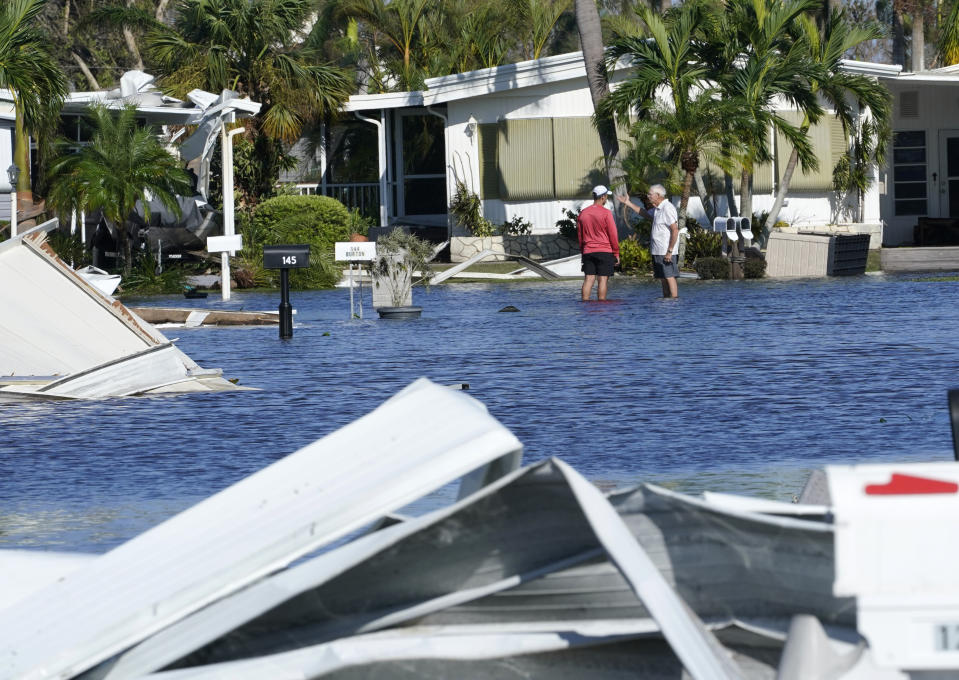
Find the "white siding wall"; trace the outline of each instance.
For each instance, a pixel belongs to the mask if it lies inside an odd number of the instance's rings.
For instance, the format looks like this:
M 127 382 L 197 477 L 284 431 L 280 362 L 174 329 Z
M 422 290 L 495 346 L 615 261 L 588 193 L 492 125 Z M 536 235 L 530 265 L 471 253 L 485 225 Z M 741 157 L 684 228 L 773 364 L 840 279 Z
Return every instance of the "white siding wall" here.
M 493 123 L 503 119 L 591 116 L 593 109 L 585 77 L 521 90 L 452 101 L 448 105 L 447 149 L 451 164 L 448 188 L 451 195 L 455 188 L 455 177 L 463 178 L 475 193 L 480 193 L 480 180 L 478 136 L 465 134 L 471 117 L 478 124 Z M 805 192 L 792 191 L 786 201 L 779 218 L 797 226 L 810 227 L 851 221 L 855 206 L 852 197 L 841 204 L 833 191 Z M 580 200 L 565 200 L 514 202 L 483 200 L 485 216 L 497 223 L 518 215 L 532 222 L 534 233 L 552 233 L 556 231 L 555 222 L 563 217 L 562 208 L 578 208 L 590 199 L 587 195 Z M 880 186 L 875 186 L 866 196 L 864 222 L 875 222 L 887 211 L 880 204 Z M 771 208 L 776 194 L 767 191 L 753 196 L 753 210 L 757 213 Z M 694 197 L 690 199 L 689 213 L 705 224 L 707 219 L 698 198 Z M 726 214 L 725 198 L 719 197 L 719 214 Z
M 593 109 L 585 78 L 520 90 L 450 102 L 448 109 L 448 155 L 455 168 L 456 175 L 463 179 L 478 193 L 480 179 L 478 137 L 474 134 L 471 139 L 465 132 L 471 115 L 478 124 L 493 123 L 503 119 L 510 119 L 591 116 Z M 483 200 L 484 212 L 486 218 L 498 223 L 519 215 L 533 224 L 533 233 L 556 233 L 555 222 L 563 217 L 562 208 L 579 208 L 590 197 L 584 196 L 582 200 L 566 200 L 507 202 L 500 200 Z M 447 184 L 451 195 L 455 188 L 455 181 L 451 175 Z
M 939 186 L 933 182 L 933 173 L 942 178 L 945 170 L 940 161 L 940 131 L 951 131 L 959 134 L 959 94 L 954 83 L 939 84 L 898 82 L 887 82 L 893 97 L 893 113 L 892 127 L 894 131 L 913 131 L 922 130 L 926 132 L 928 200 L 929 217 L 948 216 L 948 207 L 940 208 Z M 890 146 L 887 156 L 887 167 L 880 170 L 877 191 L 880 200 L 882 217 L 885 222 L 884 241 L 887 245 L 907 244 L 913 242 L 913 228 L 918 222 L 918 216 L 896 216 L 893 201 L 892 150 Z M 904 117 L 900 105 L 902 92 L 918 92 L 917 117 Z

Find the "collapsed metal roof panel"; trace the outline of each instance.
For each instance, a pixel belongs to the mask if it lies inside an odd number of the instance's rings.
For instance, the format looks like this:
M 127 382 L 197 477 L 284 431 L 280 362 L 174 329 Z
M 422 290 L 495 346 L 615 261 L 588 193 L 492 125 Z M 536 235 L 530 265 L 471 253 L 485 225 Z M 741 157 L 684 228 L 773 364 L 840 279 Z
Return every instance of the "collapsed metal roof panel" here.
M 476 401 L 462 393 L 421 379 L 360 419 L 268 467 L 65 576 L 62 580 L 0 611 L 0 676 L 35 680 L 71 677 L 130 647 L 163 628 L 282 567 L 301 556 L 383 516 L 481 466 L 521 449 L 521 443 Z
M 20 394 L 56 398 L 94 398 L 138 394 L 153 391 L 234 390 L 239 388 L 219 376 L 219 372 L 202 369 L 151 325 L 138 317 L 118 301 L 105 295 L 61 260 L 44 241 L 46 231 L 56 228 L 58 221 L 52 220 L 0 244 L 0 359 L 0 398 Z

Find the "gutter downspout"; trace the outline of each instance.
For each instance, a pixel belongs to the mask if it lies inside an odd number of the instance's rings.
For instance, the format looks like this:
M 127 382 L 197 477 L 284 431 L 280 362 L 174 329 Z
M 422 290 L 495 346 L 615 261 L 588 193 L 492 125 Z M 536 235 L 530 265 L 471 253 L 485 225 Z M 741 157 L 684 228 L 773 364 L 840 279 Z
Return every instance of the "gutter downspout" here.
M 389 198 L 388 193 L 387 170 L 386 129 L 384 120 L 377 121 L 376 119 L 370 118 L 363 116 L 358 112 L 353 113 L 358 119 L 376 126 L 378 133 L 378 154 L 380 193 L 380 226 L 384 227 L 388 226 L 388 218 L 387 203 Z M 381 109 L 381 119 L 385 116 L 385 112 Z
M 451 171 L 449 163 L 444 162 L 446 178 L 446 196 L 447 218 L 447 239 L 452 238 L 452 225 L 450 215 L 450 188 L 451 184 L 450 177 Z M 443 120 L 444 124 L 444 161 L 448 157 L 449 151 L 449 125 L 448 116 L 433 110 L 432 106 L 426 106 L 426 110 L 431 114 Z

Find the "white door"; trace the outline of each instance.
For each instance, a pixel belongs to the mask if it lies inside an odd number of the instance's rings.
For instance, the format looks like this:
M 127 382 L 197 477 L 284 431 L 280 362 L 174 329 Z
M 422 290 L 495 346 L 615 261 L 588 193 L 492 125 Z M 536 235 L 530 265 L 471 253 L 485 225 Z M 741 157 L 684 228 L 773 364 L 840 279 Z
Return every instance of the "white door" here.
M 933 190 L 939 192 L 939 217 L 959 218 L 959 130 L 940 130 L 939 135 L 939 173 L 933 173 Z

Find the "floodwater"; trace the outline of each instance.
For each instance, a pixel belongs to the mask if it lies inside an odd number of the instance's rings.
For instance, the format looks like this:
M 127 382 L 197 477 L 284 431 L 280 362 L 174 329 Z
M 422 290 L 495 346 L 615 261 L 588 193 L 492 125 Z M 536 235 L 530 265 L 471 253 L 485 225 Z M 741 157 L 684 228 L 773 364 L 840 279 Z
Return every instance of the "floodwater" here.
M 950 460 L 953 454 L 945 391 L 959 385 L 959 282 L 916 276 L 865 276 L 830 280 L 715 282 L 681 281 L 679 300 L 661 300 L 659 283 L 615 278 L 611 283 L 612 302 L 581 303 L 578 281 L 447 285 L 414 292 L 424 317 L 413 321 L 376 320 L 366 289 L 366 319 L 350 321 L 348 290 L 291 293 L 297 311 L 294 338 L 280 341 L 276 327 L 164 329 L 164 333 L 204 368 L 223 368 L 224 375 L 261 391 L 0 406 L 0 546 L 97 552 L 110 548 L 360 416 L 421 375 L 443 384 L 461 383 L 524 443 L 526 463 L 557 455 L 604 488 L 650 481 L 693 494 L 708 489 L 790 500 L 800 492 L 808 471 L 829 463 Z M 276 309 L 280 294 L 235 294 L 230 302 L 172 297 L 125 301 L 131 305 L 186 306 L 256 310 Z M 448 489 L 420 502 L 413 511 L 428 509 L 450 498 Z M 499 313 L 507 304 L 519 308 L 519 313 Z

